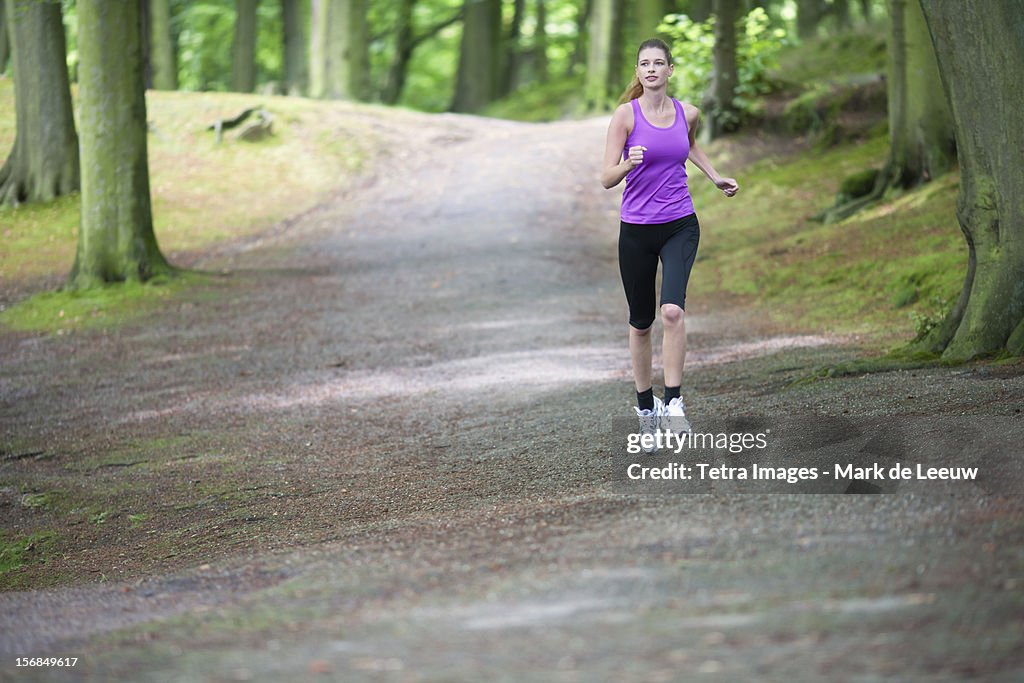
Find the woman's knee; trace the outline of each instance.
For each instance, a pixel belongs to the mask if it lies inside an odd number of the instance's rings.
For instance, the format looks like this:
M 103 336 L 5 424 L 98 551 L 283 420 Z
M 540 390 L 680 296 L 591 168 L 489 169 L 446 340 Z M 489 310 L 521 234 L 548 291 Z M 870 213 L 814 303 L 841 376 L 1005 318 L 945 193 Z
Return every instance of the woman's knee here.
M 669 303 L 661 306 L 661 314 L 663 325 L 673 327 L 682 324 L 684 319 L 684 310 L 678 305 Z
M 637 328 L 631 323 L 629 327 L 629 332 L 631 336 L 640 337 L 646 337 L 650 336 L 652 328 L 653 321 L 644 328 Z

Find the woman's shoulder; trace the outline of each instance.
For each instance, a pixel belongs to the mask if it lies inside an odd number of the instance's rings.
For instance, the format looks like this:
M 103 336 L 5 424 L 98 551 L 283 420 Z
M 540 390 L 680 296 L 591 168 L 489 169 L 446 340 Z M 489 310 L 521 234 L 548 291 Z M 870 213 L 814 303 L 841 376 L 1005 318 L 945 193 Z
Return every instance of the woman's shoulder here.
M 688 126 L 692 127 L 697 122 L 698 122 L 701 116 L 701 110 L 694 105 L 677 99 L 683 110 Z
M 625 126 L 629 130 L 631 131 L 634 123 L 634 115 L 632 101 L 628 101 L 617 106 L 613 113 L 613 120 Z

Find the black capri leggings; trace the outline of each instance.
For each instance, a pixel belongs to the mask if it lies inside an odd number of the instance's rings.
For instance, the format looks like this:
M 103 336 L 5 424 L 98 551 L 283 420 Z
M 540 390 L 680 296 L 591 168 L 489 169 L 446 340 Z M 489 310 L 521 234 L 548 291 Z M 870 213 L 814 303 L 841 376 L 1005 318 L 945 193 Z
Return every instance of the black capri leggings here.
M 656 310 L 655 287 L 658 259 L 662 262 L 661 305 L 671 303 L 685 309 L 686 288 L 699 243 L 699 224 L 696 214 L 691 214 L 670 222 L 658 224 L 636 224 L 621 222 L 618 246 L 620 272 L 629 308 L 629 325 L 640 330 L 649 328 L 654 322 Z

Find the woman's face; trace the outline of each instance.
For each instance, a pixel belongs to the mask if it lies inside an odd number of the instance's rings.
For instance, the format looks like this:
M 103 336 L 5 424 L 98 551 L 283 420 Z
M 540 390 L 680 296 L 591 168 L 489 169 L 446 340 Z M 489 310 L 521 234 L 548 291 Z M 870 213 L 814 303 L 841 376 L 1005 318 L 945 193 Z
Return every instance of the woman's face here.
M 640 82 L 646 88 L 657 88 L 665 84 L 674 67 L 669 64 L 664 51 L 656 47 L 644 48 L 639 54 L 636 69 L 637 76 Z

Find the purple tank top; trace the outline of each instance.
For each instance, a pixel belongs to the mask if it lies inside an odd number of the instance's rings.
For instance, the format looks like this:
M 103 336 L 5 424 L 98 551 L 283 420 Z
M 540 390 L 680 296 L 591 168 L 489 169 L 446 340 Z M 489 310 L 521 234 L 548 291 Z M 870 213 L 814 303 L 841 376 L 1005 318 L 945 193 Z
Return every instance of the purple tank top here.
M 640 145 L 646 147 L 643 162 L 628 173 L 621 207 L 621 219 L 627 223 L 645 224 L 666 223 L 688 215 L 694 212 L 688 187 L 685 163 L 689 153 L 688 127 L 681 104 L 673 98 L 676 115 L 673 125 L 667 128 L 659 128 L 649 123 L 643 115 L 637 99 L 631 101 L 634 121 L 633 128 L 625 143 L 624 154 L 628 156 L 629 147 Z

